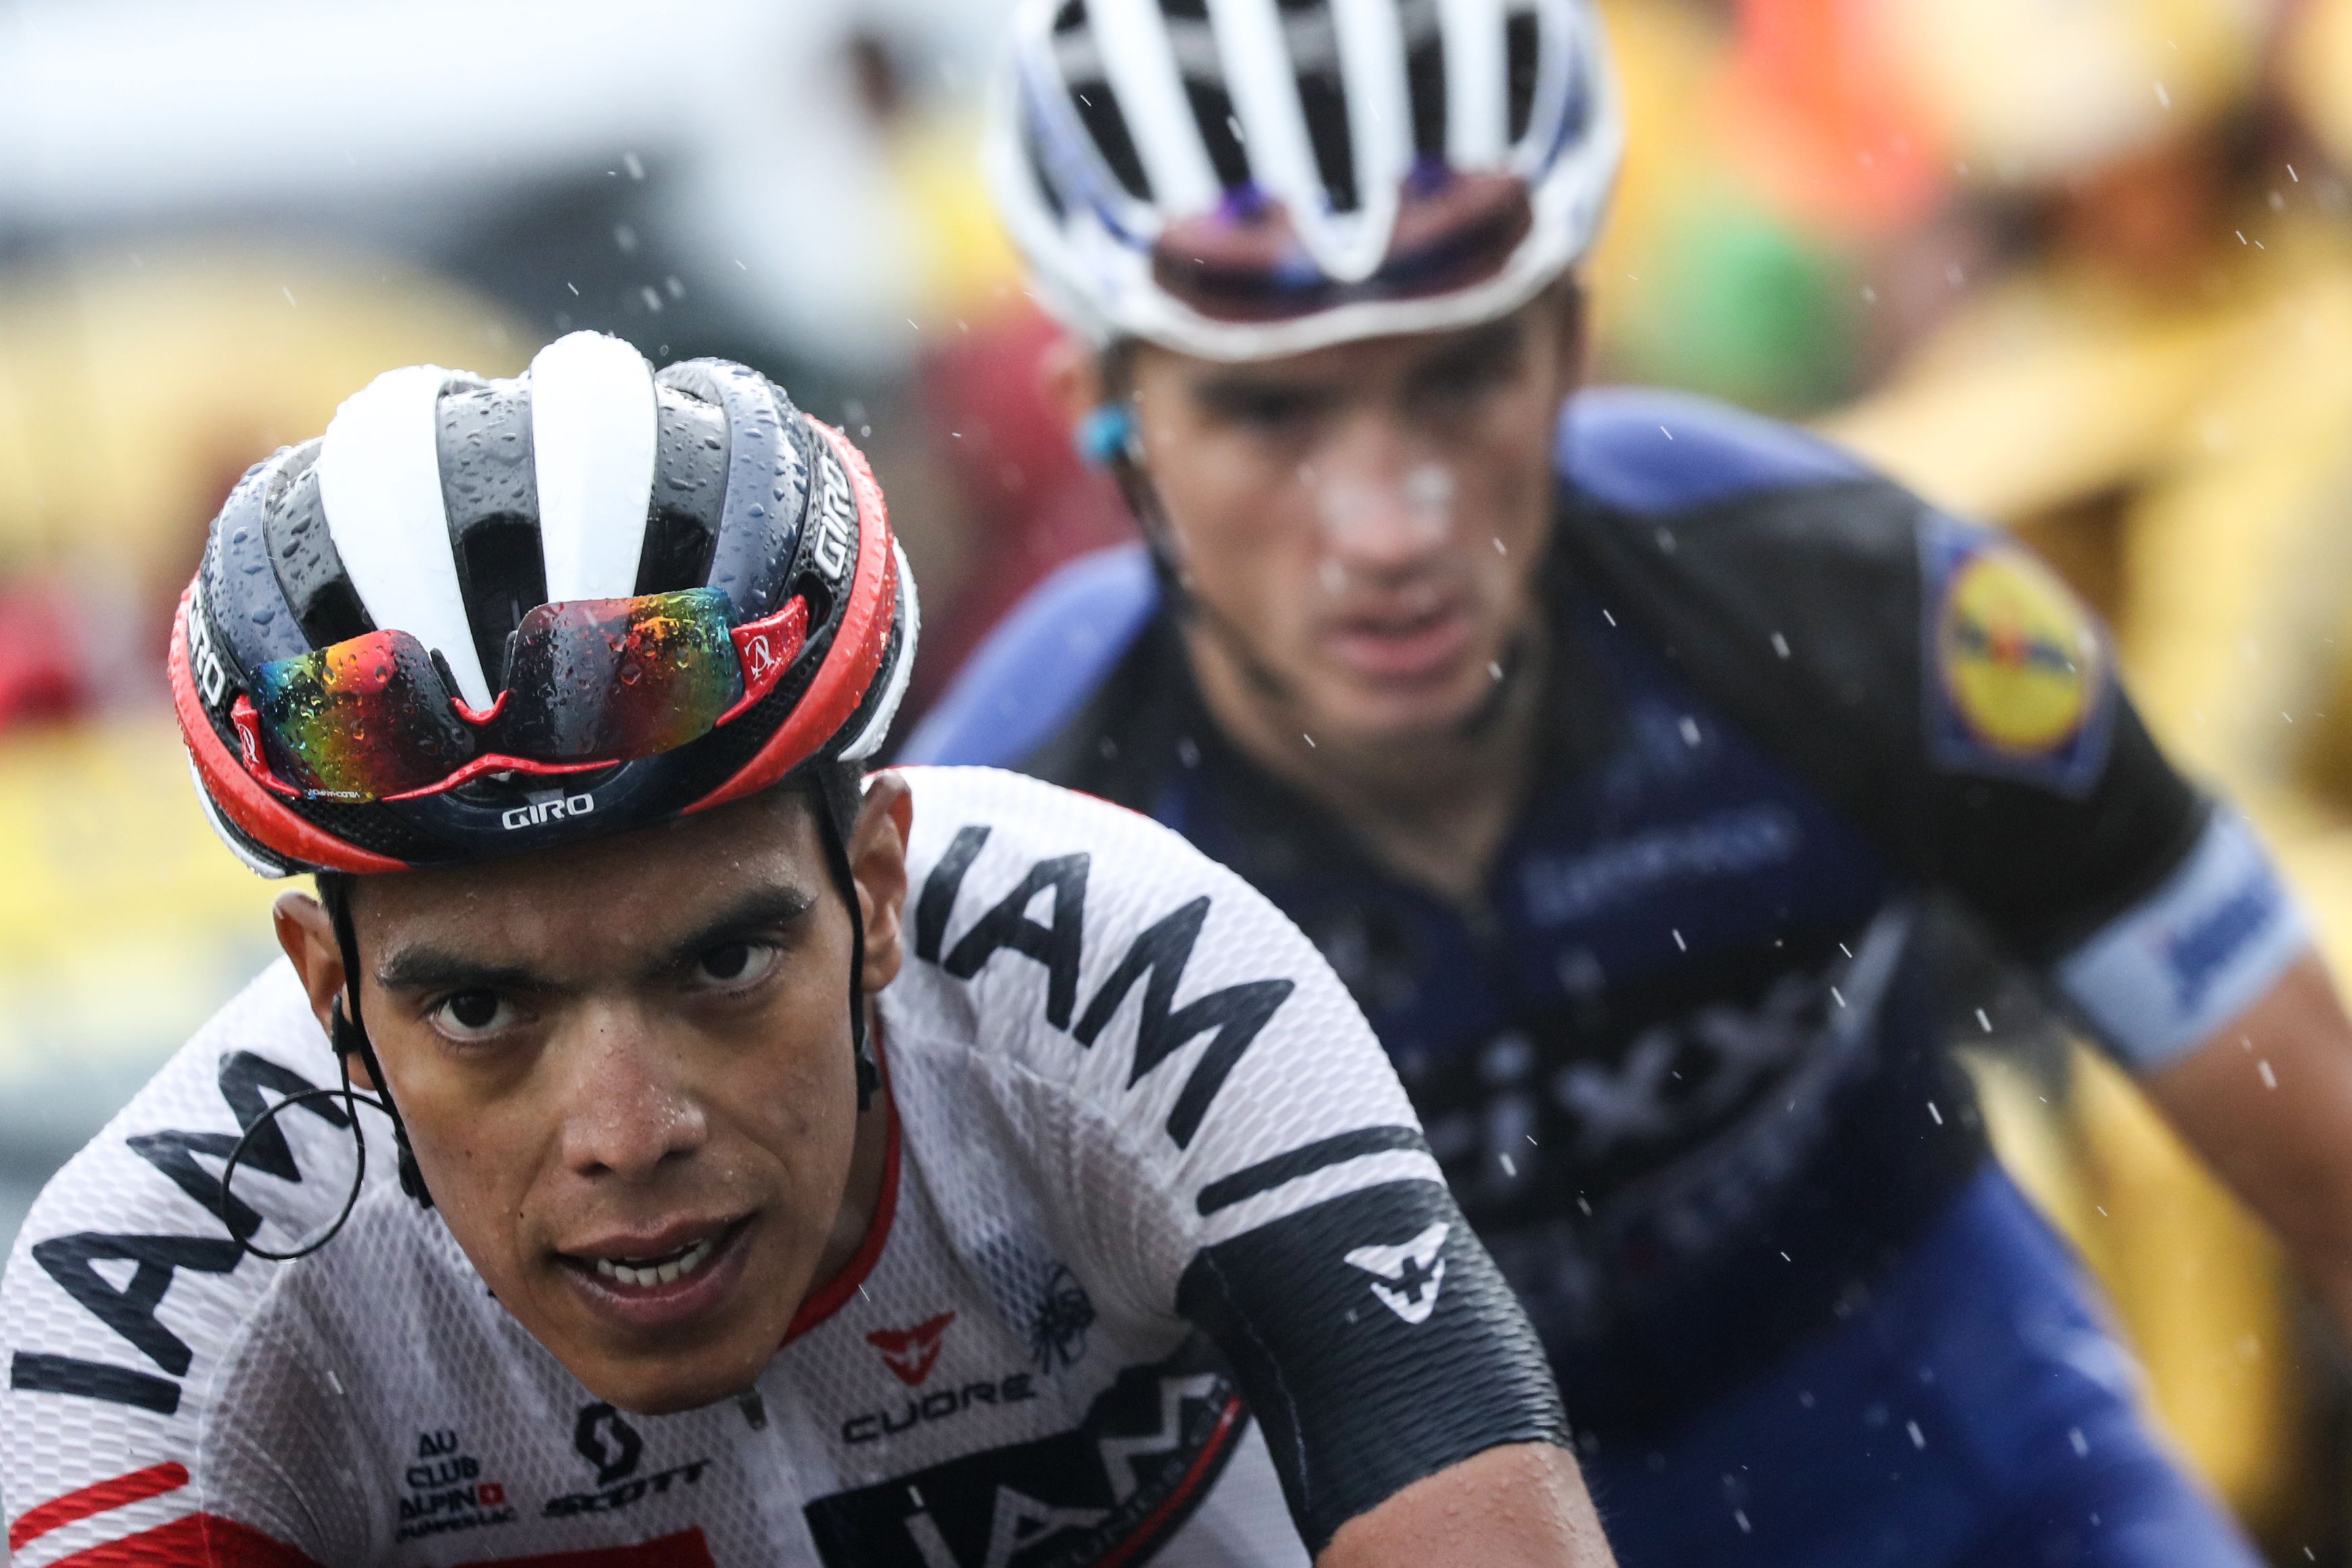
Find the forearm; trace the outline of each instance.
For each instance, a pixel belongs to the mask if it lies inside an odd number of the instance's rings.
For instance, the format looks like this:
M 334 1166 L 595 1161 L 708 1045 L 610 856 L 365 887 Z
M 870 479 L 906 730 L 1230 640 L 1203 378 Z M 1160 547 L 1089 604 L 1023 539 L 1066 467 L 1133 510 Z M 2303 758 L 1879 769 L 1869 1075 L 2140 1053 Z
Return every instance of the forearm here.
M 1545 1442 L 1494 1447 L 1412 1484 L 1341 1526 L 1317 1561 L 1318 1568 L 1430 1568 L 1433 1564 L 1473 1564 L 1487 1568 L 1607 1568 L 1614 1562 L 1574 1459 L 1565 1449 Z
M 2307 953 L 2259 1001 L 2193 1052 L 2147 1079 L 2149 1095 L 2231 1185 L 2261 1215 L 2292 1253 L 2347 1336 L 2352 1338 L 2352 1029 L 2324 965 L 2315 953 Z

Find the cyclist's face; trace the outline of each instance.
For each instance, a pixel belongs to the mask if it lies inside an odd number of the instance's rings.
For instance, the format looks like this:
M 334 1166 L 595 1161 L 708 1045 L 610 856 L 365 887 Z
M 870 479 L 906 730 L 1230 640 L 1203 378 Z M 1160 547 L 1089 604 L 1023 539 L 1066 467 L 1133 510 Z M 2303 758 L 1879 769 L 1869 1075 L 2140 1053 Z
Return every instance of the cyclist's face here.
M 849 1018 L 850 928 L 807 797 L 775 793 L 673 825 L 513 861 L 366 879 L 353 902 L 364 1019 L 440 1214 L 498 1300 L 591 1390 L 622 1407 L 652 1413 L 696 1406 L 745 1389 L 776 1352 L 843 1215 L 858 1123 Z M 868 922 L 866 983 L 877 990 L 897 973 L 908 805 L 902 783 L 878 780 L 851 849 Z M 282 901 L 281 933 L 321 1009 L 341 982 L 331 933 L 314 903 Z
M 1550 523 L 1553 420 L 1575 374 L 1574 297 L 1561 292 L 1495 323 L 1457 331 L 1360 342 L 1263 363 L 1221 364 L 1149 346 L 1138 349 L 1132 370 L 1146 462 L 1193 590 L 1242 647 L 1276 678 L 1309 732 L 1378 744 L 1446 731 L 1475 711 L 1532 607 L 1531 581 Z M 1211 658 L 1222 638 L 1213 626 L 1201 635 Z

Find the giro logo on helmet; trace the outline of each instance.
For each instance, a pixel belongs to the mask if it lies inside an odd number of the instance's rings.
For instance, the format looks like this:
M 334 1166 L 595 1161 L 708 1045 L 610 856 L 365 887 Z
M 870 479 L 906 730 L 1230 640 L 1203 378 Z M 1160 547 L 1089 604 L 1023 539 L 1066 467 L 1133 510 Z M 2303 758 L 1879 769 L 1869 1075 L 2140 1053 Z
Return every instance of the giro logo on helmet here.
M 191 597 L 186 619 L 190 662 L 205 707 L 218 709 L 228 691 L 229 682 L 226 669 L 215 647 L 211 626 L 200 595 Z
M 816 563 L 828 577 L 838 581 L 848 570 L 851 530 L 855 509 L 848 479 L 841 464 L 827 452 L 822 460 L 823 489 L 818 532 L 813 547 Z
M 566 796 L 551 795 L 508 810 L 500 817 L 503 827 L 510 831 L 542 825 L 552 819 L 563 819 L 591 815 L 595 809 L 593 794 L 585 793 Z

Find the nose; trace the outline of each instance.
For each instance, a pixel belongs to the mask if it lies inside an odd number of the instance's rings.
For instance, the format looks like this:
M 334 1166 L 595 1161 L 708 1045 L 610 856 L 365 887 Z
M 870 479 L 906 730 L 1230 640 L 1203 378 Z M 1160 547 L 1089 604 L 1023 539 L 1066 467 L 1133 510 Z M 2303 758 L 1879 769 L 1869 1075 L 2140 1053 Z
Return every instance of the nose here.
M 685 1080 L 677 1057 L 625 1008 L 595 1009 L 568 1045 L 576 1060 L 566 1082 L 561 1136 L 562 1158 L 568 1169 L 589 1179 L 648 1180 L 665 1164 L 688 1160 L 708 1142 L 709 1123 L 698 1099 Z
M 1346 570 L 1376 576 L 1410 573 L 1444 547 L 1452 534 L 1454 484 L 1452 470 L 1417 449 L 1417 444 L 1389 413 L 1367 411 L 1353 419 L 1301 477 L 1310 485 L 1327 558 Z

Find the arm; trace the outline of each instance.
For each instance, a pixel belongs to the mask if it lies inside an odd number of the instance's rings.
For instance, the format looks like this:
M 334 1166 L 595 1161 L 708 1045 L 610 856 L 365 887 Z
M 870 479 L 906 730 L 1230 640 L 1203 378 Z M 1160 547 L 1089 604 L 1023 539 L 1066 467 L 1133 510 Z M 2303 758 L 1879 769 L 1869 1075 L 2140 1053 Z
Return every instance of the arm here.
M 1454 1562 L 1507 1568 L 1538 1564 L 1572 1564 L 1579 1568 L 1606 1568 L 1614 1562 L 1576 1466 L 1564 1449 L 1530 1443 L 1490 1449 L 1410 1486 L 1342 1526 L 1318 1561 L 1318 1568 L 1420 1568 Z
M 2149 1095 L 2188 1139 L 2291 1248 L 2347 1337 L 2352 1339 L 2352 1026 L 2318 954 L 2307 949 L 2266 993 L 2193 1050 L 2143 1079 Z

